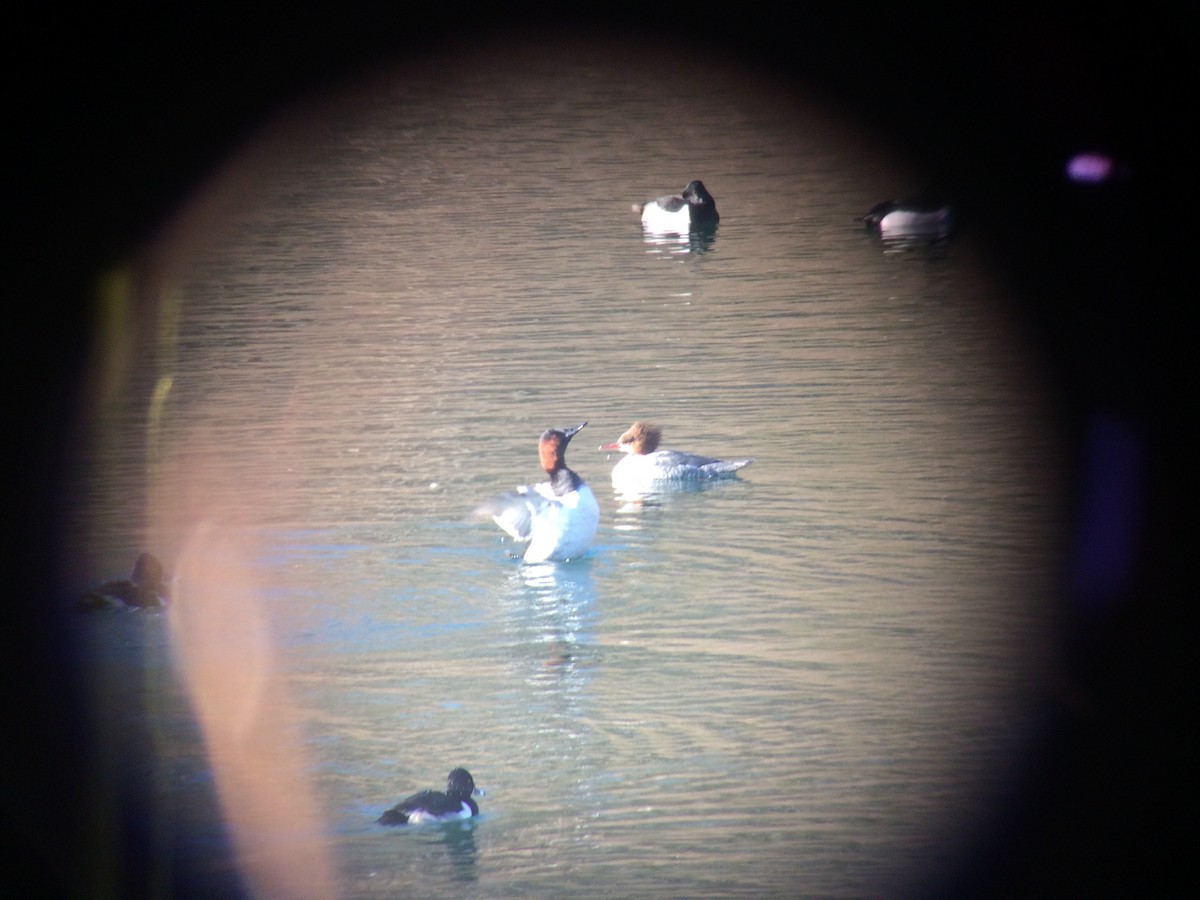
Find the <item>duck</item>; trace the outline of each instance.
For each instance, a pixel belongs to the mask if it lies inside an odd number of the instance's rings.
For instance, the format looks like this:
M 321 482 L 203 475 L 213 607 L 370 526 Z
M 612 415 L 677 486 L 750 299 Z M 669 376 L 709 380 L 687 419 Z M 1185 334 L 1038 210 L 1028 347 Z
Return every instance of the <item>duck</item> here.
M 751 464 L 754 458 L 723 460 L 670 449 L 658 449 L 662 436 L 661 426 L 636 420 L 615 442 L 601 445 L 599 450 L 618 451 L 627 454 L 613 467 L 612 480 L 614 490 L 621 494 L 656 492 L 673 488 L 693 487 L 702 482 L 733 477 L 737 471 Z
M 87 611 L 120 608 L 142 609 L 165 607 L 168 602 L 168 591 L 164 581 L 164 570 L 161 561 L 151 553 L 143 552 L 137 558 L 129 579 L 108 582 L 90 590 L 81 597 L 77 605 L 80 610 Z
M 869 231 L 876 233 L 884 240 L 920 240 L 939 241 L 948 237 L 954 225 L 954 211 L 952 205 L 928 193 L 901 200 L 888 200 L 878 203 L 859 219 Z
M 651 230 L 687 233 L 694 226 L 710 226 L 719 223 L 719 216 L 714 199 L 700 180 L 692 180 L 678 195 L 666 196 L 633 205 L 633 211 L 640 214 L 643 227 Z
M 478 513 L 489 517 L 516 541 L 527 544 L 522 557 L 526 563 L 561 561 L 582 557 L 591 546 L 599 520 L 599 507 L 593 492 L 580 476 L 566 465 L 565 452 L 571 438 L 587 425 L 586 421 L 573 427 L 561 429 L 546 429 L 539 438 L 539 461 L 550 479 L 546 482 L 518 488 L 493 498 L 479 508 Z
M 385 812 L 377 819 L 377 824 L 393 826 L 408 824 L 412 825 L 463 820 L 479 815 L 479 808 L 472 796 L 483 796 L 485 792 L 476 786 L 470 772 L 460 767 L 450 771 L 445 792 L 434 790 L 425 790 L 413 794 Z

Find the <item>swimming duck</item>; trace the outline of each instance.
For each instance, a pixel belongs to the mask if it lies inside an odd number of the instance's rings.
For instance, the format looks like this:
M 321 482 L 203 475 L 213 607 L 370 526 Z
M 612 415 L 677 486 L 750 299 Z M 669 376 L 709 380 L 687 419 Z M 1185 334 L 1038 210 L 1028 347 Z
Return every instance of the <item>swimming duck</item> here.
M 153 554 L 143 552 L 138 556 L 129 579 L 109 582 L 99 586 L 85 593 L 78 603 L 78 608 L 86 611 L 117 608 L 157 608 L 167 605 L 168 592 L 164 582 L 163 565 Z
M 413 794 L 381 815 L 376 823 L 384 825 L 424 824 L 434 822 L 445 822 L 467 819 L 479 814 L 478 804 L 471 797 L 484 795 L 483 791 L 476 787 L 471 774 L 463 768 L 455 768 L 448 775 L 446 791 L 426 790 Z
M 693 225 L 715 225 L 720 219 L 713 199 L 699 179 L 689 183 L 679 195 L 660 197 L 641 204 L 633 204 L 633 210 L 641 215 L 642 225 L 649 230 L 687 233 Z
M 612 472 L 613 487 L 619 493 L 644 493 L 679 487 L 693 486 L 700 482 L 731 477 L 740 469 L 752 464 L 753 458 L 722 460 L 669 449 L 658 449 L 662 434 L 660 426 L 637 421 L 616 442 L 601 445 L 599 449 L 621 451 L 627 455 L 617 463 Z
M 883 240 L 920 240 L 937 241 L 947 238 L 954 225 L 953 209 L 951 204 L 932 198 L 929 194 L 902 200 L 888 200 L 877 204 L 864 216 L 860 218 L 868 230 L 878 233 Z
M 591 488 L 565 464 L 565 452 L 570 439 L 585 426 L 585 422 L 571 428 L 546 430 L 539 439 L 539 460 L 550 481 L 532 486 L 522 486 L 492 499 L 479 508 L 479 513 L 488 516 L 515 540 L 529 543 L 522 557 L 529 563 L 575 558 L 583 555 L 591 545 L 599 520 L 599 508 Z

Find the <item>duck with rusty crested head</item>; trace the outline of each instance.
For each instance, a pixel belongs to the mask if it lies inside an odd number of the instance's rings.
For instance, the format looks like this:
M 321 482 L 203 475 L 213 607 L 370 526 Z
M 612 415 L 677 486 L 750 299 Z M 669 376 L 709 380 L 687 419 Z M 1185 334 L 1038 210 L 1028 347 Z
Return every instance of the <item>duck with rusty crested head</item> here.
M 685 488 L 712 480 L 733 477 L 736 472 L 752 463 L 752 458 L 724 460 L 668 449 L 658 449 L 663 431 L 658 425 L 637 421 L 615 442 L 599 446 L 601 450 L 617 450 L 626 454 L 613 469 L 612 480 L 615 491 L 623 494 L 655 492 L 677 488 Z
M 714 199 L 700 180 L 693 180 L 677 195 L 665 196 L 642 203 L 633 205 L 633 211 L 640 214 L 643 227 L 656 232 L 686 233 L 694 226 L 715 225 L 720 221 Z
M 456 768 L 449 773 L 446 791 L 426 790 L 415 793 L 385 812 L 376 822 L 382 825 L 415 825 L 436 822 L 444 822 L 468 819 L 479 814 L 479 808 L 472 796 L 481 796 L 485 793 L 476 786 L 470 773 L 465 768 Z
M 478 513 L 489 517 L 515 540 L 528 544 L 522 556 L 525 562 L 536 563 L 551 560 L 558 561 L 576 558 L 585 554 L 594 538 L 599 519 L 599 508 L 591 488 L 565 464 L 565 451 L 572 437 L 586 426 L 585 422 L 571 428 L 546 430 L 539 439 L 539 459 L 550 480 L 536 485 L 519 487 L 515 490 L 493 498 L 479 508 Z

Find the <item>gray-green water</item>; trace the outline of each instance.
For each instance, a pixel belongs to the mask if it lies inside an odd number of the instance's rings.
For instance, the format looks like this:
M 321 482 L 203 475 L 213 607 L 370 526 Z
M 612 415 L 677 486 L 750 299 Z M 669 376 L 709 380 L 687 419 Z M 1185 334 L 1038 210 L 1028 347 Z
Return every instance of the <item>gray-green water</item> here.
M 919 185 L 884 142 L 814 101 L 722 64 L 682 74 L 648 65 L 637 51 L 536 45 L 474 59 L 450 54 L 332 91 L 284 117 L 203 190 L 110 294 L 135 297 L 142 313 L 100 336 L 80 452 L 69 586 L 116 575 L 142 548 L 156 551 L 176 575 L 174 606 L 133 629 L 81 620 L 112 691 L 137 680 L 159 756 L 144 765 L 167 833 L 196 783 L 217 787 L 251 880 L 270 894 L 278 858 L 312 863 L 291 887 L 353 896 L 454 895 L 875 896 L 920 891 L 980 839 L 1013 784 L 1042 689 L 1063 515 L 1052 410 L 984 255 L 966 232 L 943 254 L 887 254 L 852 222 L 874 202 Z M 602 523 L 589 559 L 528 567 L 509 559 L 499 530 L 468 515 L 479 499 L 537 477 L 537 434 L 587 419 L 567 458 L 601 498 Z M 639 506 L 614 499 L 600 443 L 612 441 L 637 417 L 663 423 L 668 447 L 756 459 L 740 481 Z M 488 793 L 472 826 L 403 831 L 373 825 L 381 810 L 415 789 L 440 785 L 451 766 L 466 765 Z M 702 177 L 723 215 L 711 245 L 645 239 L 629 204 L 681 188 Z M 211 757 L 190 737 L 194 711 Z

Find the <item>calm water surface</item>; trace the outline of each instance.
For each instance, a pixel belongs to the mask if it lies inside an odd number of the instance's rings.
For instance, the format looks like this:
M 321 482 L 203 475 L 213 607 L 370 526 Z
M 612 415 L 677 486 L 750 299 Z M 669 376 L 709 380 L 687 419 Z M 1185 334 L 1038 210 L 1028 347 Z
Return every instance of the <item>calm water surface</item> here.
M 143 771 L 159 812 L 158 832 L 221 872 L 226 845 L 179 836 L 208 828 L 192 794 L 216 791 L 250 884 L 270 893 L 273 853 L 312 861 L 309 891 L 387 897 L 418 887 L 432 895 L 882 895 L 921 891 L 979 839 L 1012 788 L 1043 684 L 1061 525 L 1060 463 L 1048 400 L 982 251 L 965 232 L 942 252 L 886 253 L 852 222 L 876 201 L 920 185 L 883 143 L 811 100 L 721 64 L 683 76 L 646 67 L 640 55 L 566 47 L 419 63 L 311 101 L 276 124 L 208 186 L 111 291 L 134 297 L 143 315 L 99 341 L 77 483 L 70 586 L 114 576 L 143 548 L 158 553 L 177 577 L 168 613 L 74 623 L 93 646 L 101 685 L 140 684 L 141 719 L 157 750 Z M 592 554 L 579 562 L 523 566 L 498 530 L 469 513 L 487 495 L 537 478 L 537 434 L 586 420 L 567 460 L 597 490 L 603 517 Z M 718 456 L 755 456 L 737 482 L 633 504 L 611 496 L 611 456 L 596 449 L 638 417 L 662 423 L 667 445 Z M 465 765 L 488 792 L 472 825 L 397 831 L 372 824 L 382 810 L 415 789 L 440 785 L 451 766 Z M 644 237 L 629 204 L 678 189 L 703 177 L 723 218 L 709 242 Z

